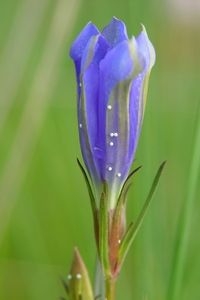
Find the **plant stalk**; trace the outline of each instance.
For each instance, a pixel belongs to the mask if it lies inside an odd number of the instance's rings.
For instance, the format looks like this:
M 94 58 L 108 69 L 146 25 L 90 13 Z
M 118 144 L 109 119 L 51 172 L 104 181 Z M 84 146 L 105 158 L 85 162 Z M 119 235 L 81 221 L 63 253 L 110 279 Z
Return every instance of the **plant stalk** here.
M 97 300 L 104 300 L 104 277 L 102 271 L 102 270 L 98 257 L 96 259 L 96 267 L 95 274 L 94 289 L 95 297 L 99 299 Z
M 111 278 L 106 278 L 105 281 L 105 300 L 114 300 L 115 298 L 115 279 Z

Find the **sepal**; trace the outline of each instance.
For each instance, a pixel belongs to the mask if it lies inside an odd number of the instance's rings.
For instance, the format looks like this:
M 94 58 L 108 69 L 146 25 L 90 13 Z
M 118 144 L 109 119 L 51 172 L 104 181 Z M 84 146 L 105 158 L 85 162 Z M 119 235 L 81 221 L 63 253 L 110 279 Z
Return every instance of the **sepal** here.
M 116 277 L 118 274 L 120 270 L 120 266 L 118 263 L 118 255 L 120 247 L 121 242 L 125 233 L 126 227 L 126 205 L 127 193 L 132 183 L 132 179 L 136 172 L 140 170 L 142 166 L 139 166 L 131 172 L 125 181 L 122 188 L 115 208 L 112 213 L 110 220 L 111 220 L 110 229 L 109 241 L 110 247 L 110 256 L 109 254 L 112 273 L 112 277 Z
M 127 196 L 128 191 L 132 183 L 132 178 L 134 174 L 142 168 L 142 166 L 140 166 L 138 167 L 131 172 L 126 179 L 121 190 L 117 203 L 115 211 L 119 211 L 122 205 L 125 204 Z
M 93 219 L 94 227 L 96 241 L 97 243 L 99 233 L 97 232 L 99 231 L 98 224 L 98 211 L 95 198 L 91 184 L 86 172 L 84 168 L 78 158 L 77 157 L 77 162 L 80 169 L 83 175 L 87 187 L 90 200 L 90 203 L 92 210 Z
M 93 192 L 93 190 L 90 183 L 89 179 L 85 170 L 78 158 L 77 157 L 77 162 L 80 169 L 82 173 L 86 183 L 90 199 L 90 201 L 93 213 L 97 210 L 95 199 Z

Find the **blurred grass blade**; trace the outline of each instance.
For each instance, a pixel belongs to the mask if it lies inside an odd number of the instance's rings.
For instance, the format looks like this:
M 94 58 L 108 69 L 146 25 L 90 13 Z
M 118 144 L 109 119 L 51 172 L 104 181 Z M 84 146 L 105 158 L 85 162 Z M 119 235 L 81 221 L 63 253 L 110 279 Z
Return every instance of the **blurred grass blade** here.
M 122 240 L 119 252 L 119 264 L 122 264 L 126 256 L 128 251 L 136 236 L 142 224 L 148 208 L 149 208 L 152 198 L 157 186 L 164 167 L 164 166 L 166 162 L 165 160 L 160 166 L 157 172 L 153 182 L 149 193 L 141 211 L 135 223 L 131 223 L 128 228 L 124 237 Z
M 62 56 L 65 52 L 66 41 L 74 23 L 79 6 L 79 0 L 73 1 L 59 0 L 61 1 L 56 2 L 52 18 L 47 35 L 47 36 L 42 55 L 35 72 L 33 80 L 21 118 L 12 144 L 10 153 L 8 155 L 4 170 L 2 172 L 0 180 L 0 204 L 1 208 L 0 213 L 1 224 L 0 231 L 0 244 L 4 235 L 6 228 L 9 223 L 10 217 L 22 183 L 35 149 L 41 128 L 45 119 L 48 108 L 48 105 L 59 79 L 60 67 L 60 63 Z
M 181 288 L 184 271 L 184 266 L 187 253 L 189 237 L 191 228 L 191 223 L 193 216 L 194 203 L 196 199 L 197 193 L 197 187 L 199 186 L 200 176 L 200 109 L 199 107 L 197 118 L 196 127 L 196 131 L 194 139 L 193 153 L 191 153 L 191 162 L 189 174 L 188 179 L 188 185 L 187 194 L 181 211 L 180 216 L 179 224 L 177 232 L 177 236 L 172 264 L 172 268 L 170 276 L 167 299 L 174 300 L 181 299 Z
M 49 5 L 48 0 L 38 0 L 34 1 L 30 0 L 23 0 L 17 8 L 17 12 L 15 16 L 11 30 L 8 34 L 5 45 L 3 45 L 3 49 L 0 58 L 0 86 L 1 96 L 3 100 L 3 109 L 0 109 L 0 136 L 8 117 L 14 101 L 16 100 L 16 96 L 19 89 L 28 64 L 28 60 L 30 56 L 39 35 L 41 31 L 46 12 Z

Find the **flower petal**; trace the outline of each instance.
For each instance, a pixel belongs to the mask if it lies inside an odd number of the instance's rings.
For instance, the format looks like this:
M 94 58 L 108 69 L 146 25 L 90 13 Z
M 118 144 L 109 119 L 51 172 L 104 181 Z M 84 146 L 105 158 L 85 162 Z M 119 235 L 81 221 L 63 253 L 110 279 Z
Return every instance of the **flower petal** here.
M 120 20 L 114 17 L 113 17 L 110 23 L 103 29 L 102 34 L 106 39 L 110 45 L 112 47 L 116 46 L 116 45 L 125 40 L 128 40 L 128 38 L 125 24 Z
M 131 87 L 130 98 L 130 114 L 132 117 L 130 121 L 130 140 L 129 153 L 134 157 L 137 145 L 143 119 L 144 112 L 146 101 L 147 92 L 149 77 L 151 69 L 155 62 L 155 51 L 153 46 L 148 37 L 144 25 L 143 30 L 136 39 L 138 51 L 139 52 L 140 60 L 143 65 L 143 71 L 134 79 Z
M 153 46 L 148 37 L 145 27 L 142 24 L 142 32 L 140 33 L 136 39 L 138 46 L 139 52 L 140 50 L 140 55 L 141 55 L 145 63 L 144 67 L 150 70 L 154 64 L 155 62 L 155 51 Z
M 99 31 L 95 25 L 90 22 L 83 28 L 83 29 L 73 43 L 70 49 L 70 55 L 71 57 L 74 61 L 76 68 L 77 77 L 79 77 L 80 68 L 80 64 L 81 58 L 87 44 L 91 37 L 96 35 L 99 34 Z
M 133 81 L 131 86 L 130 93 L 130 98 L 129 115 L 131 116 L 130 121 L 129 151 L 129 157 L 130 163 L 132 162 L 138 142 L 139 134 L 140 132 L 143 115 L 142 114 L 143 109 L 142 108 L 143 99 L 142 98 L 143 94 L 144 76 L 145 78 L 144 73 L 140 73 Z
M 82 74 L 86 71 L 90 64 L 98 64 L 104 57 L 109 47 L 108 43 L 107 42 L 104 37 L 99 34 L 98 35 L 92 36 L 89 40 L 83 52 L 81 60 L 81 72 Z
M 98 181 L 100 177 L 98 165 L 99 153 L 97 146 L 96 148 L 98 125 L 98 103 L 99 81 L 99 62 L 105 55 L 107 51 L 108 46 L 106 41 L 102 36 L 98 35 L 91 38 L 86 48 L 82 59 L 81 66 L 81 82 L 82 84 L 81 89 L 82 91 L 78 103 L 78 112 L 79 126 L 80 140 L 82 152 L 88 171 L 91 177 L 96 181 Z
M 143 66 L 144 68 L 142 76 L 143 78 L 143 83 L 141 88 L 140 103 L 140 112 L 139 110 L 141 121 L 142 121 L 144 113 L 144 111 L 146 103 L 147 93 L 148 87 L 149 77 L 151 70 L 151 69 L 155 63 L 155 59 L 156 59 L 155 55 L 155 51 L 153 46 L 149 39 L 146 31 L 144 26 L 142 24 L 142 31 L 138 36 L 136 39 L 139 51 L 140 57 L 142 57 L 143 61 Z
M 132 41 L 123 41 L 117 46 L 110 51 L 109 51 L 104 60 L 101 61 L 100 66 L 99 98 L 99 122 L 100 122 L 98 139 L 99 147 L 102 151 L 103 157 L 100 167 L 102 179 L 110 183 L 112 189 L 111 196 L 117 198 L 114 191 L 117 187 L 118 191 L 120 186 L 130 168 L 129 149 L 129 134 L 130 126 L 129 122 L 130 117 L 129 112 L 129 97 L 132 79 L 139 73 L 141 69 L 138 65 L 137 48 L 137 44 L 134 45 Z

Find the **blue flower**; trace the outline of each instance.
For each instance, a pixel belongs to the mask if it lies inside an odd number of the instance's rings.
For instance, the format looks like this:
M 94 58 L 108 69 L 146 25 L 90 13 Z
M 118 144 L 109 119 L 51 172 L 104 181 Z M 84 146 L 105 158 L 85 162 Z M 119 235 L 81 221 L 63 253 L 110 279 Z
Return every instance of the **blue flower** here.
M 81 32 L 71 46 L 70 54 L 75 64 L 77 80 L 78 104 L 78 116 L 80 141 L 83 158 L 95 190 L 96 196 L 98 199 L 102 191 L 103 184 L 106 183 L 108 187 L 109 208 L 114 208 L 122 186 L 128 175 L 133 161 L 140 133 L 143 118 L 146 99 L 148 80 L 151 69 L 155 61 L 155 52 L 143 26 L 141 33 L 136 37 L 128 38 L 125 24 L 120 20 L 113 18 L 109 24 L 101 32 L 90 21 Z

